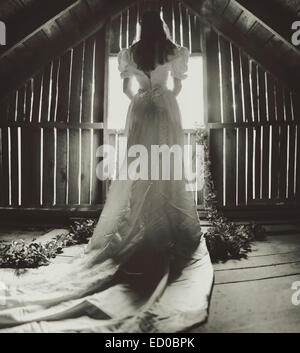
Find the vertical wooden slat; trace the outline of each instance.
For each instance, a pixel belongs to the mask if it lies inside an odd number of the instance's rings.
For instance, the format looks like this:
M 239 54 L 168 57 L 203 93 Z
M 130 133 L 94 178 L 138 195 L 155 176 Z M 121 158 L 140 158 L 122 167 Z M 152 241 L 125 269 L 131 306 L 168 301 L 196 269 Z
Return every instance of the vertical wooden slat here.
M 201 26 L 199 18 L 196 16 L 191 15 L 190 21 L 191 27 L 191 43 L 192 53 L 200 53 L 201 51 Z
M 73 49 L 72 77 L 70 97 L 70 109 L 69 122 L 79 122 L 80 120 L 81 109 L 82 93 L 82 74 L 84 58 L 84 43 L 82 43 Z
M 210 158 L 212 165 L 212 169 L 211 167 L 213 181 L 217 196 L 218 205 L 221 206 L 223 205 L 223 129 L 213 129 L 210 133 Z
M 287 196 L 289 200 L 293 200 L 295 196 L 294 193 L 295 185 L 295 181 L 294 177 L 295 173 L 295 152 L 296 132 L 296 128 L 294 125 L 290 125 L 289 130 L 289 146 L 288 165 L 289 165 L 287 178 L 288 182 Z
M 99 130 L 94 130 L 93 133 L 93 155 L 92 164 L 93 162 L 92 175 L 91 196 L 91 204 L 100 204 L 104 202 L 104 197 L 102 187 L 102 183 L 97 177 L 96 172 L 97 164 L 101 161 L 96 156 L 96 151 L 99 146 L 103 145 L 103 131 Z
M 295 158 L 294 165 L 295 163 L 294 169 L 295 167 L 294 178 L 294 190 L 297 203 L 297 205 L 300 201 L 300 124 L 299 126 L 300 118 L 300 92 L 294 91 L 293 91 L 291 96 L 293 117 L 296 124 L 295 129 Z
M 9 166 L 8 161 L 9 157 L 8 142 L 8 129 L 8 127 L 1 128 L 1 142 L 0 140 L 1 146 L 0 145 L 1 153 L 1 157 L 0 155 L 1 160 L 0 162 L 1 166 L 0 175 L 1 186 L 0 204 L 3 206 L 9 206 Z
M 82 80 L 85 48 L 85 44 L 82 43 L 76 47 L 73 52 L 72 75 L 71 89 L 70 104 L 70 114 L 69 118 L 70 122 L 78 123 L 81 121 L 82 107 Z M 79 130 L 71 129 L 69 131 L 69 145 L 68 188 L 68 204 L 78 204 L 79 198 L 79 190 L 80 152 L 79 147 L 80 143 L 80 139 Z
M 270 150 L 269 145 L 270 147 L 270 127 L 265 125 L 262 129 L 262 142 L 263 142 L 261 147 L 262 149 L 262 158 L 261 163 L 262 171 L 261 169 L 262 176 L 261 180 L 262 184 L 262 198 L 266 200 L 269 196 L 269 176 L 270 170 L 269 166 L 270 156 L 269 154 Z
M 93 78 L 94 72 L 93 68 L 94 54 L 94 45 L 95 41 L 94 37 L 91 37 L 87 40 L 86 40 L 84 56 L 83 79 L 82 98 L 82 115 L 81 122 L 92 122 L 92 107 L 93 99 L 92 101 L 93 89 L 93 85 L 94 81 Z
M 133 45 L 132 44 L 136 37 L 136 32 L 137 16 L 138 14 L 137 9 L 137 5 L 135 5 L 131 7 L 129 11 L 129 45 Z
M 67 160 L 67 129 L 57 129 L 57 139 L 56 162 L 57 163 L 56 170 L 56 205 L 65 205 L 67 196 L 67 165 L 68 167 Z
M 4 161 L 3 152 L 3 145 L 2 147 L 3 142 L 2 133 L 3 129 L 0 125 L 0 206 L 2 206 L 6 203 L 2 201 L 3 197 L 3 190 L 4 184 L 3 186 L 4 174 L 5 172 L 3 166 L 3 159 Z M 2 116 L 1 111 L 2 113 L 2 108 L 3 102 L 0 106 L 0 119 Z
M 238 205 L 240 205 L 244 206 L 246 202 L 246 157 L 247 159 L 246 150 L 246 129 L 242 128 L 241 128 L 237 130 L 238 138 L 238 152 L 237 150 L 238 156 Z
M 35 128 L 32 132 L 32 140 L 31 145 L 32 147 L 30 152 L 31 156 L 30 157 L 32 162 L 31 165 L 31 170 L 30 174 L 31 176 L 30 185 L 31 201 L 31 205 L 36 207 L 40 206 L 41 178 L 42 169 L 41 160 L 41 128 Z
M 249 122 L 252 121 L 252 117 L 251 98 L 250 82 L 249 75 L 249 61 L 248 57 L 242 54 L 241 55 L 241 65 L 242 79 L 243 85 L 242 83 L 243 99 L 243 106 L 244 118 L 245 122 Z
M 20 131 L 21 143 L 20 147 L 21 155 L 21 198 L 22 206 L 31 206 L 31 194 L 30 190 L 31 174 L 31 165 L 33 161 L 31 156 L 32 142 L 33 142 L 32 135 L 32 129 L 27 127 L 21 127 Z M 20 107 L 23 112 L 19 112 L 24 116 L 20 116 L 20 121 L 30 122 L 31 110 L 31 84 L 30 79 L 24 86 L 25 94 L 23 102 L 23 107 Z
M 25 120 L 25 110 L 26 92 L 26 84 L 24 84 L 18 89 L 17 94 L 18 98 L 17 99 L 17 108 L 16 121 L 21 122 Z
M 255 138 L 255 142 L 254 146 L 255 152 L 255 198 L 257 199 L 261 198 L 261 127 L 256 127 L 254 128 Z
M 26 82 L 26 93 L 25 112 L 25 120 L 26 122 L 30 122 L 32 118 L 32 107 L 33 89 L 33 79 L 31 79 Z
M 10 145 L 10 155 L 8 150 L 8 155 L 10 159 L 10 178 L 9 182 L 11 186 L 11 205 L 18 206 L 19 187 L 18 178 L 18 136 L 17 127 L 7 128 L 7 132 L 8 148 Z M 9 98 L 8 117 L 8 122 L 14 122 L 16 119 L 18 107 L 17 102 L 18 95 L 16 90 Z
M 121 17 L 121 46 L 122 48 L 126 48 L 128 47 L 127 38 L 127 33 L 128 29 L 127 24 L 127 10 L 125 11 L 123 11 Z
M 70 129 L 69 132 L 69 173 L 68 178 L 69 182 L 68 184 L 69 188 L 68 193 L 69 197 L 68 198 L 68 204 L 79 204 L 79 181 L 80 159 L 80 149 L 79 138 L 80 138 L 78 130 Z
M 95 67 L 95 83 L 94 106 L 94 111 L 93 122 L 104 122 L 105 107 L 106 101 L 105 95 L 107 91 L 106 89 L 107 85 L 107 54 L 108 56 L 106 45 L 106 34 L 107 26 L 97 33 L 96 39 L 95 54 L 95 62 L 97 63 Z M 104 137 L 103 134 L 103 130 L 93 130 L 93 139 L 92 166 L 91 170 L 92 174 L 91 183 L 91 200 L 90 200 L 92 204 L 98 204 L 103 202 L 102 183 L 101 181 L 97 179 L 96 172 L 97 163 L 99 162 L 96 156 L 96 151 L 99 146 L 103 144 Z
M 286 87 L 284 87 L 283 90 L 284 107 L 285 115 L 285 120 L 288 121 L 292 121 L 292 112 L 291 107 L 292 109 L 291 100 L 290 89 Z
M 82 122 L 91 122 L 93 118 L 92 115 L 93 94 L 94 74 L 94 57 L 95 37 L 90 37 L 86 42 L 85 48 L 84 63 L 83 75 L 82 108 Z M 78 162 L 81 163 L 81 174 L 80 179 L 81 185 L 80 192 L 81 190 L 80 203 L 86 204 L 89 203 L 90 193 L 90 174 L 91 152 L 91 135 L 90 130 L 81 130 L 81 161 Z
M 268 102 L 267 106 L 269 119 L 270 122 L 274 122 L 276 119 L 276 113 L 275 108 L 276 110 L 275 97 L 275 85 L 273 77 L 269 74 L 267 74 L 267 96 Z
M 41 111 L 41 121 L 45 122 L 50 120 L 50 115 L 50 98 L 49 100 L 51 85 L 52 66 L 52 62 L 46 66 L 43 76 L 43 84 L 42 99 L 41 104 L 42 102 Z
M 182 25 L 183 39 L 183 43 L 181 43 L 191 51 L 191 47 L 189 29 L 190 31 L 189 24 L 188 9 L 183 6 L 181 6 L 181 17 Z
M 59 84 L 59 80 L 61 73 L 63 76 L 63 74 L 60 70 L 60 58 L 58 58 L 53 61 L 52 77 L 51 92 L 50 113 L 50 121 L 57 121 L 58 100 Z M 63 86 L 63 88 L 61 84 L 61 89 L 68 91 L 68 85 Z M 62 106 L 67 103 L 60 101 L 60 104 L 62 104 Z M 64 71 L 65 69 L 63 66 L 62 70 Z
M 231 55 L 230 44 L 227 40 L 220 36 L 219 38 L 220 44 L 221 57 L 222 79 L 222 85 L 223 107 L 223 114 L 224 122 L 234 122 L 233 101 L 232 83 L 231 66 Z
M 271 172 L 271 194 L 272 198 L 277 199 L 278 197 L 279 177 L 280 170 L 279 161 L 279 151 L 280 153 L 279 146 L 279 127 L 277 126 L 272 126 L 272 154 L 271 159 L 272 157 Z
M 54 200 L 54 161 L 55 157 L 54 140 L 54 128 L 44 128 L 43 131 L 43 189 L 43 205 L 53 206 Z
M 260 140 L 258 144 L 257 153 L 260 153 L 260 169 L 259 167 L 260 176 L 257 181 L 259 181 L 259 194 L 262 199 L 267 199 L 269 195 L 269 156 L 270 130 L 268 126 L 265 126 L 260 128 Z M 266 88 L 266 76 L 265 72 L 261 67 L 257 67 L 258 85 L 259 120 L 263 123 L 266 124 L 269 118 L 267 114 Z
M 18 206 L 19 204 L 19 155 L 18 151 L 19 147 L 18 136 L 18 128 L 16 127 L 11 127 L 10 130 L 11 152 L 10 156 L 11 158 L 11 204 L 14 206 Z
M 277 166 L 278 158 L 278 126 L 270 126 L 269 129 L 269 160 L 270 164 L 269 171 L 269 195 L 273 200 L 277 198 L 278 194 L 278 170 Z M 268 118 L 271 124 L 275 122 L 277 117 L 276 108 L 275 85 L 274 79 L 268 72 L 266 82 L 267 88 L 266 86 L 267 92 L 267 106 Z
M 257 81 L 257 64 L 253 61 L 251 61 L 250 64 L 250 71 L 251 89 L 251 93 L 252 113 L 252 121 L 258 122 L 258 100 Z
M 163 4 L 163 16 L 164 20 L 166 23 L 170 32 L 171 33 L 169 33 L 172 39 L 173 39 L 172 35 L 173 31 L 172 12 L 172 2 L 170 1 L 165 1 Z
M 117 54 L 120 50 L 120 28 L 121 16 L 118 16 L 111 22 L 110 27 L 110 52 L 114 54 Z
M 201 53 L 201 26 L 200 21 L 198 17 L 190 14 L 191 37 L 191 41 L 192 53 Z
M 280 126 L 279 129 L 279 139 L 280 149 L 279 160 L 280 165 L 279 184 L 279 198 L 283 201 L 286 197 L 286 191 L 287 171 L 287 126 Z
M 221 122 L 221 101 L 220 78 L 218 34 L 212 29 L 206 33 L 206 53 L 207 71 L 208 79 L 207 83 L 208 111 L 208 123 Z M 215 188 L 217 192 L 218 203 L 219 207 L 223 205 L 223 130 L 213 130 L 210 131 L 209 148 L 210 157 L 212 164 L 212 176 Z
M 295 91 L 294 90 L 291 94 L 292 113 L 293 119 L 298 122 L 300 122 L 300 93 L 298 93 Z
M 140 16 L 141 17 L 142 17 L 144 12 L 147 10 L 146 1 L 142 0 L 138 1 L 138 9 Z
M 277 120 L 280 121 L 284 121 L 285 118 L 284 113 L 284 104 L 283 93 L 283 89 L 282 84 L 278 81 L 277 80 L 275 84 L 276 100 L 276 108 Z
M 81 132 L 81 148 L 82 146 L 81 153 L 81 192 L 80 203 L 83 204 L 88 204 L 90 200 L 90 186 L 91 152 L 91 132 L 92 131 L 83 129 Z
M 296 128 L 296 137 L 297 135 L 296 144 L 297 161 L 296 170 L 296 188 L 295 186 L 296 192 L 296 199 L 299 204 L 300 200 L 300 134 L 299 123 Z
M 9 182 L 8 157 L 9 159 L 8 150 L 8 136 L 7 131 L 8 131 L 7 127 L 2 127 L 0 130 L 0 206 L 9 206 Z M 4 101 L 2 101 L 0 108 L 0 121 L 4 123 L 8 120 L 9 105 L 9 101 L 7 99 Z
M 60 59 L 60 65 L 58 83 L 58 99 L 57 106 L 56 121 L 68 122 L 69 117 L 70 95 L 70 86 L 71 76 L 70 76 L 72 65 L 72 51 L 67 51 Z M 76 98 L 79 99 L 79 97 Z
M 32 175 L 31 176 L 32 168 L 32 164 L 37 161 L 32 160 L 33 140 L 33 129 L 29 127 L 22 127 L 21 132 L 21 185 L 22 185 L 21 189 L 22 195 L 22 206 L 28 207 L 32 204 L 31 193 L 31 188 L 30 190 L 31 185 Z
M 240 59 L 240 52 L 238 48 L 236 46 L 232 45 L 232 57 L 233 65 L 234 87 L 234 93 L 235 111 L 236 121 L 239 122 L 243 122 L 243 97 L 241 72 Z
M 208 123 L 221 122 L 221 112 L 220 89 L 220 75 L 219 66 L 218 37 L 217 33 L 212 30 L 207 34 L 207 72 L 209 77 L 207 90 L 208 98 Z
M 180 17 L 179 2 L 175 0 L 176 1 L 172 0 L 173 6 L 174 21 L 175 27 L 175 42 L 180 45 L 182 45 L 181 41 L 180 30 Z
M 33 104 L 32 121 L 35 122 L 39 122 L 40 117 L 41 101 L 42 92 L 43 86 L 43 72 L 39 72 L 34 78 L 33 85 Z
M 226 128 L 225 137 L 226 135 L 226 206 L 234 207 L 236 204 L 236 191 L 237 193 L 236 184 L 236 162 L 237 154 L 236 133 L 236 129 L 232 129 Z
M 104 28 L 97 33 L 95 45 L 95 76 L 94 99 L 94 107 L 93 122 L 103 122 L 104 116 L 104 106 L 105 84 L 105 73 L 107 66 L 106 55 L 107 57 L 106 50 L 106 29 Z
M 254 187 L 253 182 L 254 173 L 253 160 L 253 155 L 254 157 L 253 150 L 253 129 L 254 128 L 251 127 L 247 128 L 247 147 L 248 145 L 247 152 L 247 179 L 247 201 L 248 203 L 252 201 L 253 197 L 253 191 Z
M 54 187 L 54 176 L 53 172 L 54 168 L 54 134 L 53 129 L 49 128 L 45 128 L 43 131 L 43 139 L 42 150 L 41 152 L 43 157 L 42 174 L 42 193 L 43 205 L 51 206 L 53 205 Z M 46 122 L 50 121 L 51 102 L 49 98 L 52 87 L 52 83 L 53 61 L 46 66 L 43 76 L 42 96 L 41 103 L 41 121 Z
M 278 150 L 279 154 L 276 156 L 279 160 L 279 185 L 278 183 L 279 191 L 279 198 L 281 201 L 285 200 L 286 194 L 287 158 L 287 125 L 283 125 L 278 127 Z M 285 115 L 284 100 L 284 92 L 283 87 L 281 82 L 276 81 L 276 112 L 277 120 L 281 122 L 285 121 L 286 117 Z
M 258 110 L 259 108 L 259 113 L 260 121 L 262 122 L 266 122 L 267 120 L 267 112 L 266 107 L 267 109 L 266 100 L 266 93 L 265 76 L 265 72 L 259 67 L 257 68 L 258 76 L 258 89 L 259 101 L 259 105 Z

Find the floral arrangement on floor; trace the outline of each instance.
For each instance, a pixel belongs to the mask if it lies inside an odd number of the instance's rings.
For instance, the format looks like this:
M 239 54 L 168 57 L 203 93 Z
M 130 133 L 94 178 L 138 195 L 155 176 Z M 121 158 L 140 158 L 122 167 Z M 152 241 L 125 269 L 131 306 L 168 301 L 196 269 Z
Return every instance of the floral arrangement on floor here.
M 204 176 L 207 193 L 206 200 L 205 198 L 208 214 L 207 216 L 211 226 L 208 231 L 204 234 L 208 250 L 211 256 L 212 262 L 225 261 L 229 259 L 239 259 L 247 256 L 247 254 L 251 249 L 251 243 L 255 240 L 263 240 L 265 237 L 265 230 L 261 226 L 256 224 L 244 225 L 239 225 L 228 220 L 217 208 L 217 196 L 215 192 L 211 173 L 207 139 L 207 131 L 203 129 L 196 129 L 196 141 L 204 146 Z M 0 240 L 0 268 L 13 268 L 18 269 L 33 268 L 48 265 L 53 258 L 63 252 L 63 248 L 73 245 L 86 244 L 93 233 L 97 220 L 95 219 L 87 219 L 74 222 L 71 226 L 68 233 L 62 234 L 55 237 L 47 242 L 39 243 L 34 240 L 28 243 L 23 240 L 13 241 L 10 244 Z
M 12 241 L 10 244 L 3 241 L 0 242 L 0 268 L 14 268 L 16 269 L 31 268 L 48 265 L 52 259 L 63 252 L 63 248 L 74 245 L 84 244 L 88 242 L 88 239 L 92 236 L 94 228 L 96 224 L 96 220 L 92 219 L 88 219 L 86 220 L 76 221 L 71 225 L 68 233 L 61 234 L 46 242 L 41 243 L 34 240 L 30 242 L 26 242 L 23 240 Z
M 224 261 L 231 259 L 236 259 L 245 258 L 251 250 L 251 243 L 255 240 L 259 241 L 265 239 L 266 235 L 265 230 L 262 226 L 258 224 L 240 225 L 230 221 L 217 209 L 217 196 L 215 192 L 211 170 L 211 163 L 209 157 L 208 139 L 207 130 L 203 129 L 196 129 L 196 142 L 204 146 L 204 158 L 203 169 L 204 177 L 207 194 L 205 199 L 207 211 L 207 217 L 211 226 L 204 235 L 206 240 L 207 247 L 213 262 Z

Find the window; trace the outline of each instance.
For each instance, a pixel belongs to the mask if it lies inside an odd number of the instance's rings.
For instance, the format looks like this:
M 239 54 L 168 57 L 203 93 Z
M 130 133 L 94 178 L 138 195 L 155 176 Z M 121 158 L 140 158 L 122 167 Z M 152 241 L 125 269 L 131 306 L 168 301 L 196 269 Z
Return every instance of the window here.
M 204 125 L 204 115 L 203 82 L 203 63 L 202 56 L 198 54 L 194 54 L 190 57 L 189 64 L 188 78 L 183 81 L 183 87 L 182 91 L 178 97 L 178 101 L 182 115 L 183 129 L 192 129 Z M 129 99 L 123 94 L 122 87 L 122 81 L 118 69 L 117 56 L 111 55 L 109 58 L 108 106 L 108 129 L 122 130 L 125 126 L 127 112 L 129 104 Z M 133 88 L 136 92 L 138 88 L 138 85 L 134 78 Z M 168 88 L 172 88 L 172 80 L 169 76 Z

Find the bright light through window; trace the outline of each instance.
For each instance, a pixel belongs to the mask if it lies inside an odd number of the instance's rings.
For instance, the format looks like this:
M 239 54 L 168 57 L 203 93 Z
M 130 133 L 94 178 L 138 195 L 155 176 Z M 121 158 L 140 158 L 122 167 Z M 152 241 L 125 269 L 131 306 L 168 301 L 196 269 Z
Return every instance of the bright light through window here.
M 182 113 L 183 129 L 192 129 L 204 125 L 204 116 L 203 81 L 203 64 L 201 56 L 191 56 L 189 62 L 188 78 L 183 81 L 183 88 L 178 98 L 178 102 Z M 127 112 L 130 101 L 122 92 L 122 81 L 118 69 L 118 64 L 116 55 L 109 58 L 108 107 L 108 129 L 124 129 L 125 125 Z M 133 87 L 134 91 L 138 91 L 138 84 L 134 78 Z M 172 88 L 172 80 L 170 76 L 167 87 Z

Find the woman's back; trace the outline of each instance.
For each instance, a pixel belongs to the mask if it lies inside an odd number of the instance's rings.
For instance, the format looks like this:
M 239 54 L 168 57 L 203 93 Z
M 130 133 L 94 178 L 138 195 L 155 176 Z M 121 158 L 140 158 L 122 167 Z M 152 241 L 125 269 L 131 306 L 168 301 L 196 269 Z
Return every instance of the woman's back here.
M 122 50 L 119 54 L 118 60 L 119 62 L 119 69 L 121 73 L 121 78 L 125 78 L 136 77 L 141 89 L 143 90 L 159 86 L 160 87 L 166 87 L 167 81 L 170 72 L 173 78 L 177 78 L 181 80 L 186 78 L 187 66 L 189 55 L 189 50 L 184 47 L 179 47 L 174 50 L 174 54 L 168 57 L 168 59 L 165 63 L 161 64 L 157 64 L 155 68 L 151 71 L 145 71 L 140 68 L 138 68 L 138 64 L 134 61 L 134 55 L 133 51 L 135 49 L 132 47 Z

